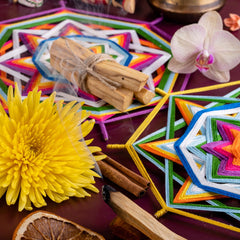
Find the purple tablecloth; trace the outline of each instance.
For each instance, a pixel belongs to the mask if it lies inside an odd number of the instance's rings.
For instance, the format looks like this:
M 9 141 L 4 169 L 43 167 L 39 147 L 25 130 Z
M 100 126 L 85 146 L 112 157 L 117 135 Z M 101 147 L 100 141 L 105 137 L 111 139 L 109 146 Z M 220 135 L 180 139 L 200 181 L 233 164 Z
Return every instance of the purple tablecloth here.
M 45 12 L 52 12 L 63 7 L 74 8 L 78 8 L 79 10 L 90 11 L 107 16 L 113 15 L 118 18 L 123 18 L 135 19 L 145 21 L 153 21 L 160 17 L 160 13 L 154 12 L 146 0 L 139 0 L 137 3 L 135 14 L 127 14 L 123 11 L 112 7 L 96 7 L 88 6 L 75 0 L 65 1 L 54 1 L 46 0 L 42 7 L 38 8 L 30 8 L 15 4 L 5 0 L 0 0 L 0 20 L 7 24 L 12 18 L 23 19 L 29 15 Z M 112 235 L 108 224 L 114 219 L 115 213 L 106 205 L 102 199 L 101 194 L 93 194 L 90 198 L 83 199 L 73 198 L 60 204 L 47 201 L 48 205 L 43 209 L 60 215 L 102 234 L 109 240 L 117 238 Z M 239 234 L 201 222 L 171 213 L 167 213 L 159 219 L 160 222 L 178 234 L 188 239 L 197 240 L 205 240 L 214 239 L 222 240 L 229 239 L 240 239 Z M 104 152 L 131 169 L 137 172 L 138 171 L 126 150 L 119 151 L 107 149 L 105 145 L 113 143 L 125 143 L 147 115 L 143 115 L 136 118 L 126 119 L 122 121 L 108 124 L 108 129 L 111 133 L 108 142 L 103 141 L 98 124 L 89 136 L 94 137 L 93 145 L 97 145 L 101 147 Z M 0 201 L 0 239 L 5 240 L 10 239 L 14 230 L 21 219 L 29 213 L 25 211 L 19 213 L 16 206 L 7 206 L 4 197 Z M 150 213 L 153 214 L 161 208 L 151 191 L 148 191 L 146 195 L 140 199 L 134 198 L 123 190 L 123 192 L 128 196 Z M 164 174 L 151 164 L 142 159 L 149 173 L 159 190 L 164 195 Z M 222 18 L 227 17 L 231 12 L 240 14 L 240 5 L 238 0 L 227 0 L 225 5 L 220 11 Z M 193 74 L 187 88 L 193 88 L 201 86 L 207 86 L 214 83 L 212 81 L 204 78 L 200 73 Z M 174 22 L 170 22 L 163 20 L 155 26 L 164 31 L 171 36 L 182 25 Z M 234 219 L 226 216 L 222 213 L 213 213 L 205 212 L 201 214 L 206 217 L 212 217 L 217 220 L 223 221 L 229 224 L 233 223 L 240 228 L 240 224 L 236 224 Z M 152 129 L 156 129 L 155 123 L 158 128 L 166 125 L 166 118 L 167 110 L 163 110 L 159 114 L 160 121 L 154 121 L 144 134 L 150 133 Z M 231 72 L 231 81 L 238 80 L 240 75 L 240 65 Z M 101 191 L 101 185 L 111 183 L 101 179 L 97 179 L 97 186 Z M 226 94 L 232 88 L 225 90 L 220 90 L 222 95 Z M 234 35 L 240 39 L 240 31 L 235 31 Z M 177 82 L 175 89 L 179 87 Z M 238 206 L 240 202 L 236 200 Z

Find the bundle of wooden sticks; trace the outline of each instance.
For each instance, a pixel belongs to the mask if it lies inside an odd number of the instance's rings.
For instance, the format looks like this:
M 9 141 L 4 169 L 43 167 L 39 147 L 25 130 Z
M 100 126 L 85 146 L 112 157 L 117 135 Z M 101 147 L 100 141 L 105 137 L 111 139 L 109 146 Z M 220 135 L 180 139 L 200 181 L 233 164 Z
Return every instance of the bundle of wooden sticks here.
M 53 68 L 59 72 L 68 80 L 73 83 L 78 85 L 79 88 L 102 99 L 116 108 L 121 111 L 125 111 L 130 105 L 134 97 L 143 104 L 148 104 L 155 95 L 155 94 L 144 87 L 148 79 L 148 75 L 134 69 L 121 65 L 109 56 L 103 55 L 103 57 L 93 53 L 93 52 L 74 41 L 68 38 L 59 38 L 53 42 L 50 51 L 50 62 Z

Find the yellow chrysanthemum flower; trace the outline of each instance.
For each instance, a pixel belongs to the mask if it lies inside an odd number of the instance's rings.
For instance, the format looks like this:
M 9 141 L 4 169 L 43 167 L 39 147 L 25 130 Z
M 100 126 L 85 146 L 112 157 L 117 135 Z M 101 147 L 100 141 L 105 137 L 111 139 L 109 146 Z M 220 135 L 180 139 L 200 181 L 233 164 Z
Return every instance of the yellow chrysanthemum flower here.
M 31 202 L 36 207 L 41 207 L 47 204 L 43 198 L 47 196 L 52 200 L 58 203 L 72 196 L 80 197 L 91 196 L 85 189 L 88 189 L 98 193 L 98 189 L 94 185 L 94 176 L 99 176 L 94 170 L 95 159 L 91 153 L 101 150 L 100 148 L 88 146 L 92 140 L 84 141 L 84 138 L 92 129 L 94 125 L 94 121 L 90 120 L 86 120 L 89 115 L 85 110 L 79 111 L 81 104 L 69 103 L 64 106 L 62 101 L 54 103 L 55 97 L 55 93 L 41 103 L 40 100 L 41 93 L 36 89 L 28 94 L 28 95 L 22 102 L 20 93 L 16 85 L 14 94 L 13 89 L 10 85 L 8 92 L 8 115 L 0 105 L 0 197 L 6 193 L 6 201 L 8 205 L 15 204 L 19 198 L 18 210 L 22 211 L 23 209 L 32 210 Z

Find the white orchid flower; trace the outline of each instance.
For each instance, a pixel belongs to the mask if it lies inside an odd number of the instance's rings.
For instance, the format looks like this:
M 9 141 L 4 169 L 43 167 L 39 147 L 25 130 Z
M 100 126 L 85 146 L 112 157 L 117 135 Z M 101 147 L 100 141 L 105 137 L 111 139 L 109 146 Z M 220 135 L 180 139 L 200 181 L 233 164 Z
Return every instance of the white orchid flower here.
M 204 13 L 198 23 L 185 26 L 176 31 L 171 41 L 171 49 L 173 57 L 169 62 L 168 67 L 170 71 L 178 73 L 192 73 L 198 69 L 207 77 L 218 82 L 226 82 L 230 80 L 230 75 L 229 70 L 230 70 L 238 65 L 240 61 L 240 41 L 227 31 L 223 31 L 223 23 L 220 15 L 215 11 Z

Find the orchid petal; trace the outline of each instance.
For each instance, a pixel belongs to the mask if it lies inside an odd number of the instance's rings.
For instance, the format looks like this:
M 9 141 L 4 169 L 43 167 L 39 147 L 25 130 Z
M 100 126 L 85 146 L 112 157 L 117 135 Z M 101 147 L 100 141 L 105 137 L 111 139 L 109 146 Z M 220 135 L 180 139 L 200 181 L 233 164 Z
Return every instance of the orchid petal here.
M 188 59 L 193 57 L 197 55 L 203 48 L 204 38 L 205 40 L 206 33 L 205 29 L 201 26 L 197 24 L 190 24 L 192 25 L 185 26 L 176 31 L 171 41 L 171 50 L 174 57 L 177 61 L 182 62 L 188 61 Z
M 208 71 L 204 72 L 202 72 L 203 75 L 210 79 L 214 80 L 214 81 L 223 83 L 224 82 L 228 82 L 230 79 L 230 75 L 229 71 L 219 71 L 215 69 L 213 68 L 215 67 L 211 67 Z
M 184 62 L 179 62 L 174 58 L 171 59 L 168 64 L 168 69 L 173 72 L 180 73 L 191 73 L 197 70 L 197 68 L 194 63 L 195 59 L 195 57 L 190 60 L 192 61 Z
M 202 26 L 206 29 L 206 36 L 204 44 L 204 49 L 208 49 L 209 46 L 209 42 L 212 37 L 212 34 L 216 31 L 221 30 L 223 29 L 223 25 L 221 16 L 215 11 L 212 11 L 205 13 L 199 20 L 198 24 Z
M 223 28 L 222 18 L 221 17 L 219 13 L 215 11 L 210 11 L 201 16 L 201 18 L 199 20 L 198 24 L 202 26 L 207 30 L 207 34 L 210 35 L 215 31 L 222 30 Z
M 240 41 L 236 38 L 230 33 L 222 30 L 223 31 L 218 31 L 214 34 L 212 39 L 211 39 L 209 47 L 209 51 L 214 55 L 214 59 L 215 59 L 213 64 L 216 69 L 220 71 L 227 71 L 233 68 L 239 64 L 240 62 Z

